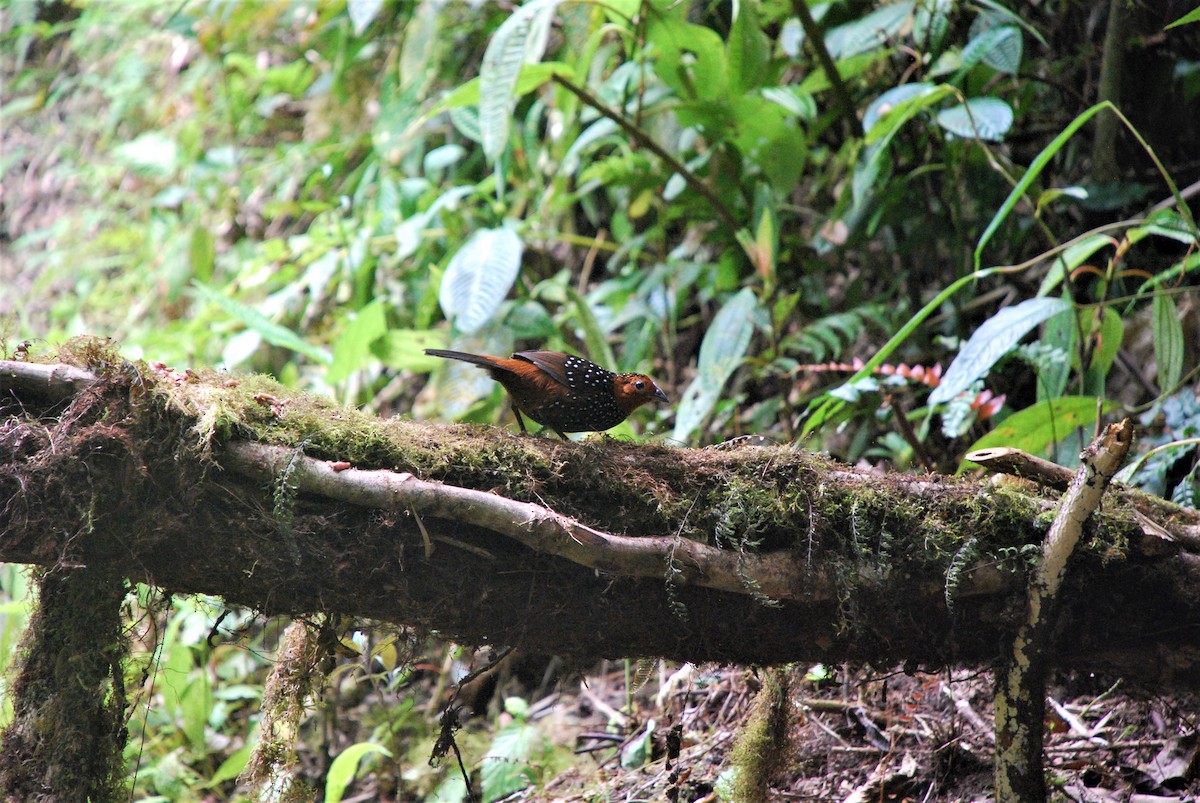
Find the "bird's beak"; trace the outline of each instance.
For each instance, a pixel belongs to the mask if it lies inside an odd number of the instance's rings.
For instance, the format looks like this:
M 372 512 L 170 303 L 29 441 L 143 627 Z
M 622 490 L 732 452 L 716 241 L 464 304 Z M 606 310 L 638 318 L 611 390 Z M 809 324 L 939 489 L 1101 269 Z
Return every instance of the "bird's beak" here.
M 669 402 L 670 400 L 666 393 L 656 386 L 654 397 L 664 402 Z

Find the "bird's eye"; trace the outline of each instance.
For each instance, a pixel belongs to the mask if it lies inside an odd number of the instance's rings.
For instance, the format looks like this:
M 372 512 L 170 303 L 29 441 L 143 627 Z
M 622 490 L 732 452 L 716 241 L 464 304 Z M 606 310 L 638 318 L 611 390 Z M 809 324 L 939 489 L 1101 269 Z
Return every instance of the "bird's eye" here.
M 642 390 L 645 388 L 645 382 L 642 380 L 638 380 L 634 382 L 635 389 Z

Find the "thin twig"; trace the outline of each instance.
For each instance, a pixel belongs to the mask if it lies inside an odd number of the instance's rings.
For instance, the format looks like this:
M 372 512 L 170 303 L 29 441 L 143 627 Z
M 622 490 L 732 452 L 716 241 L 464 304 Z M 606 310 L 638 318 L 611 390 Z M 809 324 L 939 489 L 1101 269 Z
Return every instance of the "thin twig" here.
M 853 137 L 862 137 L 864 133 L 861 122 L 857 116 L 853 102 L 832 58 L 825 45 L 823 32 L 817 24 L 804 0 L 792 0 L 793 8 L 805 33 L 806 39 L 812 48 L 822 69 L 830 83 L 836 103 Z
M 728 208 L 708 185 L 681 162 L 651 138 L 642 130 L 625 119 L 621 114 L 607 106 L 586 90 L 560 75 L 555 74 L 553 80 L 578 98 L 585 104 L 616 124 L 630 137 L 664 161 L 672 170 L 680 175 L 692 189 L 700 193 L 711 205 L 732 234 L 743 227 Z

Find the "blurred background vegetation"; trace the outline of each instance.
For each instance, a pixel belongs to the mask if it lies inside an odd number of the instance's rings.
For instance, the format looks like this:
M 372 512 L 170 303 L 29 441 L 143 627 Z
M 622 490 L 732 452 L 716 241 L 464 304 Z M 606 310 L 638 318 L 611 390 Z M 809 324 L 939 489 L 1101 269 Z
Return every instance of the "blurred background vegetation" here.
M 1142 424 L 1142 455 L 1125 479 L 1191 506 L 1199 493 L 1200 237 L 1187 203 L 1200 178 L 1200 35 L 1193 3 L 1056 0 L 761 2 L 455 2 L 451 0 L 12 2 L 1 9 L 0 328 L 9 355 L 25 340 L 36 353 L 77 334 L 112 337 L 130 358 L 258 372 L 391 416 L 509 423 L 501 390 L 481 371 L 424 357 L 430 345 L 501 354 L 523 346 L 578 352 L 613 369 L 650 372 L 678 403 L 641 411 L 614 433 L 696 447 L 750 434 L 888 468 L 954 471 L 971 447 L 1014 445 L 1070 464 L 1098 421 L 1131 414 Z M 147 676 L 138 723 L 138 793 L 176 800 L 233 795 L 276 625 L 255 621 L 235 648 L 208 638 L 220 603 L 153 600 L 143 592 Z M 361 630 L 364 659 L 344 663 L 357 697 L 353 728 L 327 712 L 309 737 L 312 779 L 329 779 L 330 758 L 357 742 L 350 776 L 362 758 L 379 790 L 424 796 L 442 782 L 408 737 L 429 727 L 411 680 L 426 646 Z M 489 794 L 551 777 L 564 758 L 528 728 L 527 711 L 515 700 L 487 738 L 521 754 Z M 20 629 L 22 577 L 6 574 L 1 650 Z M 449 672 L 460 652 L 440 646 L 432 670 Z

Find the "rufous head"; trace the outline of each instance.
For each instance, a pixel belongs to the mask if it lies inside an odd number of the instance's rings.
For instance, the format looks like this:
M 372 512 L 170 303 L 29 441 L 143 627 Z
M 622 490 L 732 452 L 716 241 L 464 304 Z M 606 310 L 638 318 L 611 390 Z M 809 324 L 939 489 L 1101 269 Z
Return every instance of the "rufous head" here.
M 629 373 L 616 375 L 614 382 L 614 394 L 617 404 L 626 415 L 644 404 L 654 401 L 668 402 L 669 398 L 655 383 L 651 378 L 643 374 Z

